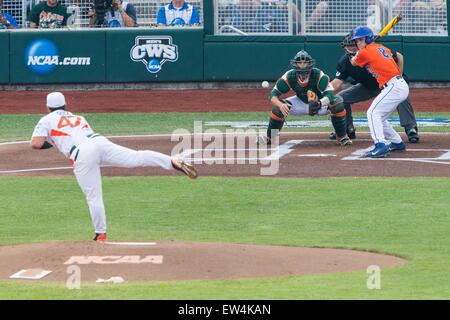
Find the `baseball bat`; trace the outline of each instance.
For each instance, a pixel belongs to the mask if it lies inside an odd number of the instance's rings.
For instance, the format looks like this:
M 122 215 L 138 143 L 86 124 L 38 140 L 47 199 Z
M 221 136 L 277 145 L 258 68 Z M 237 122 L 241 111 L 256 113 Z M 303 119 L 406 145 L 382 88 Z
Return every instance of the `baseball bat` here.
M 400 14 L 396 16 L 384 27 L 374 39 L 375 41 L 387 34 L 395 25 L 401 21 L 403 17 Z

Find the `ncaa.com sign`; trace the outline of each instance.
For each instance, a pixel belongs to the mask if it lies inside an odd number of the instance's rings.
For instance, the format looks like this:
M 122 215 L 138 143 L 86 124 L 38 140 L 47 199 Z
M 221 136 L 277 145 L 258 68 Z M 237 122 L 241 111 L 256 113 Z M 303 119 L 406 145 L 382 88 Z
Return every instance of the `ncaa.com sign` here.
M 64 57 L 60 56 L 58 47 L 51 41 L 46 39 L 39 39 L 30 43 L 30 44 L 25 51 L 25 59 L 28 68 L 34 72 L 40 74 L 46 74 L 52 72 L 59 66 L 89 66 L 91 63 L 91 57 Z

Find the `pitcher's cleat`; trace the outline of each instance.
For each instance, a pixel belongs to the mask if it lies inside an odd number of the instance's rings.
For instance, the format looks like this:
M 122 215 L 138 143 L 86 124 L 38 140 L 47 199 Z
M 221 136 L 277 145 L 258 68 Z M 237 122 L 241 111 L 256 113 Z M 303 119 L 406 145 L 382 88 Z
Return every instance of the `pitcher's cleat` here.
M 198 175 L 197 171 L 193 165 L 185 162 L 182 160 L 178 160 L 172 159 L 172 165 L 174 168 L 175 169 L 183 173 L 192 179 L 196 179 Z
M 96 233 L 94 239 L 92 240 L 99 242 L 103 242 L 107 241 L 107 237 L 106 233 Z

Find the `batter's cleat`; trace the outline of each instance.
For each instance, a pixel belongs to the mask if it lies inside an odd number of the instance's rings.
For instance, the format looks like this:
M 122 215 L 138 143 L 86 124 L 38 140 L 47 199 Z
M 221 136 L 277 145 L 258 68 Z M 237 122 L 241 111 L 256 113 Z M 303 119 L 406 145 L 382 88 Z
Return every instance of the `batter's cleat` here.
M 340 145 L 343 146 L 351 146 L 353 143 L 351 139 L 347 136 L 344 137 L 340 139 L 339 140 Z
M 389 146 L 389 151 L 392 152 L 402 152 L 406 150 L 406 146 L 404 142 L 403 141 L 399 143 L 391 143 Z
M 390 152 L 389 150 L 389 146 L 383 143 L 376 143 L 373 149 L 364 154 L 364 157 L 367 158 L 383 158 L 387 156 Z
M 265 136 L 258 136 L 257 135 L 256 140 L 257 145 L 271 145 L 271 139 L 269 137 Z
M 99 242 L 103 242 L 107 241 L 107 237 L 106 233 L 96 233 L 94 239 L 92 240 Z
M 172 165 L 174 168 L 175 169 L 183 173 L 192 179 L 196 179 L 198 175 L 197 171 L 193 165 L 185 162 L 182 160 L 177 160 L 173 159 L 172 161 Z
M 412 143 L 418 143 L 419 141 L 419 136 L 417 130 L 414 128 L 410 128 L 412 129 L 407 130 L 406 134 L 407 134 L 409 142 Z

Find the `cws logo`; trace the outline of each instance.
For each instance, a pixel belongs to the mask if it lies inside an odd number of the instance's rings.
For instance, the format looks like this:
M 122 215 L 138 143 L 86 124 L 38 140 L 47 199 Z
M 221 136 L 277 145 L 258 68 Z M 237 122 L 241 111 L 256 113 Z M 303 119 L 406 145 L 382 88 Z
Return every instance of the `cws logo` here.
M 178 46 L 173 44 L 172 43 L 172 36 L 139 36 L 135 38 L 135 43 L 130 52 L 130 56 L 132 60 L 138 62 L 138 61 L 142 62 L 150 73 L 157 73 L 161 70 L 162 66 L 166 61 L 175 62 L 178 58 Z
M 38 74 L 46 74 L 51 72 L 58 66 L 77 66 L 90 65 L 90 57 L 61 57 L 58 48 L 52 41 L 44 39 L 40 39 L 32 42 L 25 50 L 25 60 L 29 69 Z

